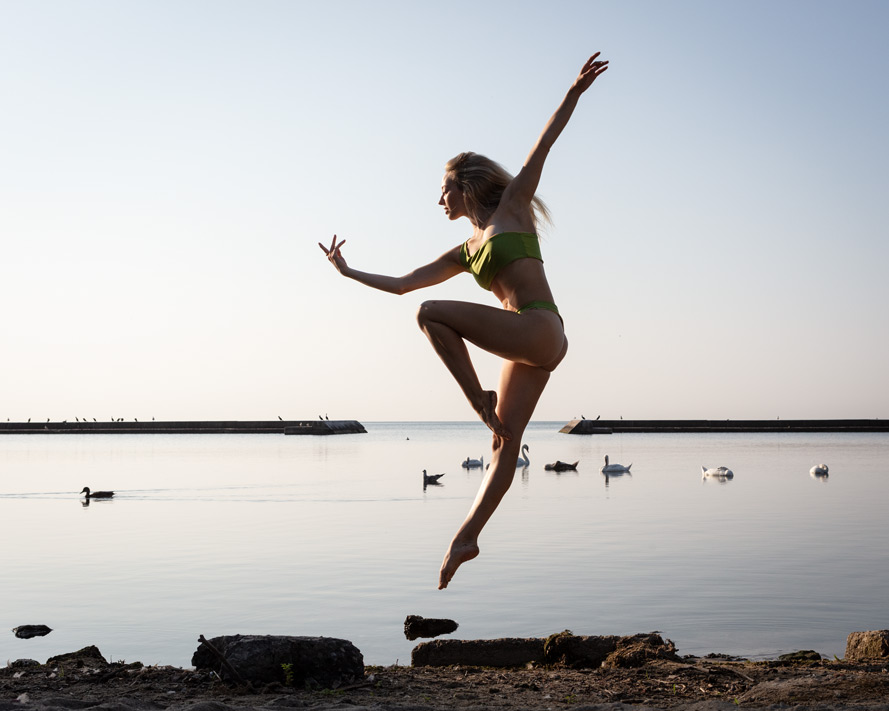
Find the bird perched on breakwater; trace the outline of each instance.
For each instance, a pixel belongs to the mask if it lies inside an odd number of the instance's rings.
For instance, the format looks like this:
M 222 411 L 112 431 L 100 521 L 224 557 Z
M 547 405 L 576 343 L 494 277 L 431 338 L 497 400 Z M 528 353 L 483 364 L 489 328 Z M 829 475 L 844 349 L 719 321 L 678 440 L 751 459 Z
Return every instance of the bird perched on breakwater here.
M 631 472 L 630 471 L 632 464 L 626 466 L 615 463 L 609 463 L 609 459 L 608 455 L 604 455 L 604 460 L 605 464 L 601 467 L 600 472 L 608 474 L 618 474 Z
M 423 473 L 423 481 L 424 487 L 427 485 L 439 485 L 439 479 L 444 476 L 444 473 L 440 474 L 431 475 L 427 474 L 427 472 L 424 468 Z
M 101 491 L 91 492 L 90 487 L 84 487 L 80 493 L 85 493 L 85 498 L 90 499 L 95 498 L 106 499 L 111 499 L 114 495 L 114 491 Z

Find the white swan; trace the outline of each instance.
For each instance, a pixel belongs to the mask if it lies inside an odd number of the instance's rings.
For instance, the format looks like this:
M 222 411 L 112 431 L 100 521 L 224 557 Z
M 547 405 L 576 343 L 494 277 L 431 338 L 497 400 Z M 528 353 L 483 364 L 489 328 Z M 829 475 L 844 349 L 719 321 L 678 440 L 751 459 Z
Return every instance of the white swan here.
M 617 474 L 630 472 L 632 464 L 625 466 L 618 464 L 610 464 L 608 455 L 604 455 L 604 459 L 605 463 L 603 467 L 601 467 L 600 472 L 608 474 Z
M 471 459 L 468 457 L 461 465 L 464 469 L 483 468 L 484 464 L 484 460 L 483 456 L 479 459 Z
M 518 456 L 516 467 L 519 468 L 523 468 L 529 466 L 530 462 L 527 452 L 529 450 L 529 446 L 527 444 L 523 444 L 521 450 L 521 451 L 524 456 Z
M 822 463 L 818 465 L 814 466 L 810 469 L 810 475 L 815 478 L 822 478 L 828 476 L 829 469 L 827 465 Z
M 723 466 L 715 468 L 707 468 L 702 465 L 702 478 L 731 479 L 733 478 L 733 471 Z

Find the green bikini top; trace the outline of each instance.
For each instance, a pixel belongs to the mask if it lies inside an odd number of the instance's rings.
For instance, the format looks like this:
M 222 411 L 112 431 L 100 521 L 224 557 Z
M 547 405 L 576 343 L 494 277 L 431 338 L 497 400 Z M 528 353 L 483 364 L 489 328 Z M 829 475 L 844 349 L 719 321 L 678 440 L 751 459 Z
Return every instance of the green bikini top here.
M 460 263 L 471 272 L 479 285 L 483 288 L 489 290 L 494 279 L 501 269 L 515 260 L 523 258 L 533 258 L 542 261 L 538 236 L 532 233 L 522 232 L 503 232 L 494 235 L 485 241 L 477 251 L 470 257 L 468 253 L 467 243 L 463 243 L 460 252 Z

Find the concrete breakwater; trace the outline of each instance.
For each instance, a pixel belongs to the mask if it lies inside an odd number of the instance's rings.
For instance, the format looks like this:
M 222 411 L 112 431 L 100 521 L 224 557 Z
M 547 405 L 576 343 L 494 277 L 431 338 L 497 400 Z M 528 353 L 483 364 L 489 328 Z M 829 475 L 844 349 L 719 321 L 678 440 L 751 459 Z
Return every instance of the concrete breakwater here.
M 296 435 L 321 435 L 367 433 L 362 424 L 354 420 L 324 420 L 220 421 L 121 421 L 91 422 L 83 421 L 67 422 L 10 422 L 0 423 L 0 434 L 219 434 L 240 433 L 251 434 L 262 433 Z
M 779 433 L 796 432 L 889 432 L 889 420 L 865 419 L 799 420 L 600 420 L 574 419 L 559 430 L 563 433 L 574 434 L 648 433 L 767 432 L 775 432 Z

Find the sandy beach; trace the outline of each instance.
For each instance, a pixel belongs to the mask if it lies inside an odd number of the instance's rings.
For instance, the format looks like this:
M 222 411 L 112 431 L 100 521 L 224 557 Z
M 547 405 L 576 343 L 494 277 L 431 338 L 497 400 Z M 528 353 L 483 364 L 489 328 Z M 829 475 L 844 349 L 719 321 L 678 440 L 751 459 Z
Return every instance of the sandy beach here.
M 311 691 L 272 684 L 257 689 L 223 683 L 210 672 L 164 666 L 144 666 L 138 662 L 83 666 L 54 664 L 0 669 L 0 711 L 28 708 L 38 711 L 55 711 L 96 708 L 105 711 L 151 711 L 159 709 L 199 711 L 238 711 L 245 709 L 311 708 L 320 711 L 350 709 L 392 709 L 420 711 L 487 709 L 521 710 L 574 709 L 694 709 L 705 711 L 739 708 L 872 709 L 889 709 L 889 672 L 886 665 L 823 660 L 815 662 L 731 661 L 717 657 L 684 657 L 681 662 L 655 660 L 639 668 L 578 670 L 560 667 L 505 669 L 457 666 L 445 667 L 367 667 L 363 680 L 336 689 Z

